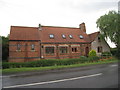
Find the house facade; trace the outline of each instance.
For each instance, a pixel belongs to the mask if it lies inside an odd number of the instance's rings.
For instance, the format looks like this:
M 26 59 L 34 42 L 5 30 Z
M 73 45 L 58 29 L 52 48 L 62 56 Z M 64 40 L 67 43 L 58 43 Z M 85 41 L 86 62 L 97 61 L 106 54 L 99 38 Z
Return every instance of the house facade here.
M 110 47 L 107 42 L 103 39 L 101 40 L 100 36 L 100 32 L 94 32 L 96 33 L 89 34 L 89 36 L 91 39 L 91 49 L 95 50 L 97 54 L 97 56 L 101 56 L 102 52 L 110 52 Z
M 97 32 L 92 34 L 87 34 L 86 31 L 85 23 L 81 23 L 79 26 L 79 28 L 61 27 L 47 26 L 41 26 L 39 23 L 39 27 L 29 27 L 15 26 L 11 26 L 9 42 L 9 62 L 26 62 L 35 60 L 50 59 L 55 59 L 72 58 L 78 58 L 81 56 L 87 56 L 90 50 L 93 49 L 97 50 L 96 49 L 95 43 L 92 42 L 96 41 L 96 39 L 99 34 L 95 34 L 99 32 Z M 106 47 L 104 47 L 102 45 L 102 49 L 104 52 L 104 48 L 106 49 Z M 98 42 L 97 45 L 97 46 L 101 46 Z M 102 44 L 106 44 L 105 45 L 107 44 L 106 42 Z

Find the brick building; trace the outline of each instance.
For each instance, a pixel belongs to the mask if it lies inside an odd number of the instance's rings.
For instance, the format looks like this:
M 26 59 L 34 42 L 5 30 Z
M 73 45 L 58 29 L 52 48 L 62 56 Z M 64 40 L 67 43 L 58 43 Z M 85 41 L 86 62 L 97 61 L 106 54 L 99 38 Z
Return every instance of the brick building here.
M 86 34 L 86 30 L 85 23 L 83 23 L 79 25 L 79 28 L 61 27 L 45 26 L 41 26 L 39 23 L 39 27 L 29 27 L 15 26 L 11 26 L 9 42 L 9 62 L 24 62 L 36 60 L 45 59 L 55 59 L 72 58 L 78 58 L 81 56 L 87 56 L 89 52 L 92 48 L 92 43 L 99 34 L 99 32 L 98 32 L 91 34 Z

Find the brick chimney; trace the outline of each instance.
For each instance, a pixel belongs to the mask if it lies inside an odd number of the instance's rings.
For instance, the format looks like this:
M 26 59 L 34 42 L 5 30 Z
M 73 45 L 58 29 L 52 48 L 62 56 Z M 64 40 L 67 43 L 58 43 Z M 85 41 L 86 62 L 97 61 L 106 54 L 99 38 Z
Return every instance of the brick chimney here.
M 38 29 L 41 30 L 42 30 L 41 24 L 39 24 Z
M 84 22 L 79 25 L 80 30 L 83 30 L 86 34 L 86 27 Z

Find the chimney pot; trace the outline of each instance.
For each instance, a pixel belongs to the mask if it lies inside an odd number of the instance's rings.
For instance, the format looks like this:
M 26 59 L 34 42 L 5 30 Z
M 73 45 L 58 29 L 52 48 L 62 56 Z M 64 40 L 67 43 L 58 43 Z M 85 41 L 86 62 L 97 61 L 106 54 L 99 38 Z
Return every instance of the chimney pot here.
M 39 24 L 38 29 L 41 30 L 42 30 L 41 24 Z

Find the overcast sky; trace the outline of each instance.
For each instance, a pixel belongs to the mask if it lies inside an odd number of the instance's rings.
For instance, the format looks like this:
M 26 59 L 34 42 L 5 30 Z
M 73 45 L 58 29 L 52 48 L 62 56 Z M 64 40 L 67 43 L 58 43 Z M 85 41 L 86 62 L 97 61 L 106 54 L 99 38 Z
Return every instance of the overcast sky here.
M 113 10 L 118 11 L 118 1 L 120 0 L 0 0 L 0 35 L 5 36 L 7 36 L 10 32 L 10 26 L 23 26 L 38 27 L 39 22 L 40 23 L 45 26 L 54 26 L 73 27 L 79 27 L 79 25 L 80 23 L 85 22 L 88 35 L 90 33 L 92 33 L 100 30 L 96 27 L 96 22 L 97 20 L 100 16 L 105 14 L 109 12 L 107 11 Z M 110 46 L 113 47 L 115 46 L 108 41 Z

